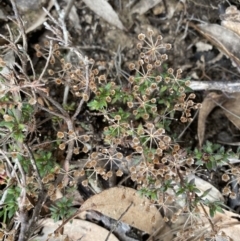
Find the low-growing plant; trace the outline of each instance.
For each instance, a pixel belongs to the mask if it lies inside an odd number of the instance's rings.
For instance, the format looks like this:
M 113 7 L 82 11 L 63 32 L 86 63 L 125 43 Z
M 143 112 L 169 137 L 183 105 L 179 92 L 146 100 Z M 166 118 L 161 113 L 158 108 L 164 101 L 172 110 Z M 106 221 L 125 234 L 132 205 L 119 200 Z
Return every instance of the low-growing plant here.
M 193 121 L 193 115 L 202 105 L 194 101 L 196 96 L 189 88 L 190 80 L 182 78 L 182 70 L 169 68 L 164 72 L 160 67 L 168 59 L 167 51 L 171 49 L 171 44 L 164 43 L 161 36 L 154 36 L 153 30 L 138 35 L 139 42 L 136 47 L 140 52 L 138 60 L 129 64 L 129 79 L 122 83 L 117 83 L 95 68 L 93 60 L 83 56 L 70 42 L 63 19 L 56 20 L 48 13 L 49 20 L 44 26 L 55 35 L 45 41 L 43 45 L 35 44 L 36 56 L 45 60 L 45 67 L 38 74 L 33 67 L 31 77 L 26 69 L 29 60 L 33 66 L 26 49 L 21 53 L 14 41 L 8 40 L 10 51 L 14 51 L 20 63 L 8 68 L 9 74 L 4 76 L 1 70 L 0 89 L 1 98 L 0 121 L 0 135 L 2 136 L 0 153 L 3 166 L 0 177 L 4 175 L 3 190 L 0 194 L 1 201 L 0 212 L 1 221 L 6 226 L 10 219 L 16 218 L 16 229 L 21 221 L 20 231 L 13 234 L 21 241 L 28 240 L 37 224 L 43 206 L 47 200 L 55 201 L 49 209 L 54 220 L 65 220 L 73 214 L 72 199 L 64 197 L 56 202 L 56 189 L 65 193 L 72 186 L 77 187 L 80 178 L 83 187 L 90 185 L 92 178 L 96 182 L 101 176 L 104 181 L 124 176 L 135 183 L 140 194 L 148 197 L 158 208 L 166 222 L 176 222 L 180 216 L 186 216 L 187 220 L 181 230 L 181 236 L 186 235 L 185 231 L 194 233 L 194 225 L 198 226 L 199 214 L 199 205 L 209 206 L 211 218 L 217 212 L 222 212 L 220 201 L 211 202 L 206 199 L 210 189 L 201 194 L 193 179 L 189 180 L 188 175 L 203 169 L 215 171 L 224 164 L 229 166 L 222 178 L 227 184 L 223 192 L 227 195 L 232 194 L 230 176 L 233 175 L 239 184 L 239 169 L 228 164 L 227 160 L 233 153 L 225 150 L 222 146 L 207 142 L 201 150 L 183 147 L 176 140 L 176 124 L 181 129 Z M 72 63 L 65 57 L 66 51 L 74 54 L 78 61 Z M 11 66 L 3 56 L 0 60 L 0 67 Z M 22 38 L 26 40 L 26 35 L 18 22 Z M 94 123 L 90 122 L 94 118 L 100 118 Z M 81 121 L 80 115 L 87 119 Z M 16 76 L 15 71 L 22 74 Z M 45 131 L 45 126 L 50 131 Z

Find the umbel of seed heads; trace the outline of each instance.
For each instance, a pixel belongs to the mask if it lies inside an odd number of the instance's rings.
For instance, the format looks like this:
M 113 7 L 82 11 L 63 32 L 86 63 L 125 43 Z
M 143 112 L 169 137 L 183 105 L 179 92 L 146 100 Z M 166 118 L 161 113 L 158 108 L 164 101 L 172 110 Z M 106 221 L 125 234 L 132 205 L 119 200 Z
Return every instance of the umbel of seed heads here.
M 145 63 L 154 62 L 155 67 L 160 66 L 162 62 L 163 61 L 167 59 L 169 57 L 165 54 L 161 52 L 163 52 L 166 50 L 172 49 L 171 48 L 171 44 L 167 43 L 162 43 L 162 36 L 160 35 L 159 34 L 154 42 L 153 37 L 153 31 L 151 30 L 149 30 L 147 36 L 146 35 L 142 33 L 138 35 L 138 38 L 141 42 L 137 44 L 137 48 L 143 52 L 140 53 L 140 57 L 142 60 L 143 58 Z

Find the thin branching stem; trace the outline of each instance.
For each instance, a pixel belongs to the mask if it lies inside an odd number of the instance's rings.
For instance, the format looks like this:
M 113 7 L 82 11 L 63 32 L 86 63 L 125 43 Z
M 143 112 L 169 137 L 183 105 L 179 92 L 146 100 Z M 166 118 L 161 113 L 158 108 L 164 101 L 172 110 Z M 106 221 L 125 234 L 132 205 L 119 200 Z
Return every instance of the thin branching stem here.
M 21 59 L 23 72 L 26 74 L 27 74 L 27 57 L 28 45 L 24 27 L 23 22 L 20 15 L 19 14 L 17 7 L 16 2 L 15 0 L 11 0 L 11 2 L 16 19 L 18 23 L 19 29 L 21 33 L 23 41 L 23 49 L 24 53 L 23 55 L 23 59 Z
M 50 40 L 49 47 L 49 52 L 47 60 L 43 69 L 38 79 L 38 81 L 41 81 L 49 65 L 50 60 L 52 56 L 53 46 L 53 41 Z
M 37 177 L 37 181 L 39 185 L 40 190 L 43 190 L 44 189 L 40 174 L 36 164 L 36 161 L 34 157 L 32 152 L 27 143 L 24 143 L 23 145 L 26 149 L 28 153 L 30 160 L 30 161 L 35 172 Z

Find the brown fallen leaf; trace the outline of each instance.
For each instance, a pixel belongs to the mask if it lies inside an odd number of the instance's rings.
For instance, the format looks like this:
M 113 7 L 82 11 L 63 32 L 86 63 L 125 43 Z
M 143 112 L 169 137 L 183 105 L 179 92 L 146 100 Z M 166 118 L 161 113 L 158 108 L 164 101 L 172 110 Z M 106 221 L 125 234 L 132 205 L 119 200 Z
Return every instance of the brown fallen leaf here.
M 106 190 L 89 198 L 81 207 L 80 210 L 94 210 L 99 212 L 114 219 L 119 220 L 150 234 L 154 232 L 159 227 L 165 225 L 165 223 L 158 210 L 155 206 L 151 204 L 149 200 L 145 197 L 141 197 L 139 193 L 135 190 L 131 188 L 125 187 L 115 187 Z
M 233 63 L 239 67 L 240 67 L 240 51 L 239 53 L 240 45 L 240 36 L 231 30 L 225 27 L 221 26 L 217 24 L 202 24 L 196 25 L 192 23 L 188 23 L 190 24 L 188 25 L 192 27 L 200 33 L 214 45 L 222 52 L 233 61 Z
M 142 0 L 138 2 L 133 8 L 131 12 L 132 13 L 144 14 L 146 12 L 150 9 L 152 8 L 161 2 L 163 1 L 161 0 L 154 0 L 148 1 Z
M 74 219 L 70 222 L 64 225 L 64 233 L 62 234 L 54 235 L 54 232 L 62 222 L 61 221 L 55 222 L 51 219 L 49 218 L 45 220 L 42 222 L 43 229 L 41 232 L 42 234 L 36 237 L 30 239 L 29 241 L 58 241 L 71 240 L 75 241 L 79 240 L 84 241 L 105 241 L 109 233 L 109 231 L 93 223 L 83 220 Z M 107 240 L 112 241 L 119 241 L 112 233 Z
M 220 17 L 222 21 L 221 20 L 221 25 L 231 30 L 236 33 L 240 36 L 240 12 L 237 8 L 237 7 L 232 5 L 226 9 L 225 14 L 221 14 Z
M 201 147 L 203 143 L 204 139 L 205 131 L 205 126 L 206 120 L 208 116 L 215 107 L 220 107 L 226 116 L 236 127 L 240 129 L 240 94 L 239 92 L 228 94 L 230 93 L 226 93 L 218 94 L 214 92 L 212 92 L 207 95 L 202 103 L 202 107 L 199 111 L 198 122 L 198 131 L 197 129 L 198 134 L 199 146 Z
M 124 30 L 125 29 L 117 14 L 112 7 L 107 1 L 103 0 L 94 1 L 90 0 L 83 0 L 86 5 L 94 12 L 101 17 L 110 24 L 111 24 L 122 30 Z

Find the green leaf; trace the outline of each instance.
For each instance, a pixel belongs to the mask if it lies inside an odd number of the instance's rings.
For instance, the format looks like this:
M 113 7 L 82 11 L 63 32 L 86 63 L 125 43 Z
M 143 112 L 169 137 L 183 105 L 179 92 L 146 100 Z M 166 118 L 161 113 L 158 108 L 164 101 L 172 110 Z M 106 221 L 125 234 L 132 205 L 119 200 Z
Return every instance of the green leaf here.
M 210 189 L 205 190 L 201 196 L 201 198 L 202 198 L 208 195 L 209 193 L 212 189 L 213 188 L 208 188 Z
M 107 102 L 104 100 L 99 101 L 95 100 L 91 101 L 91 102 L 87 104 L 90 109 L 93 110 L 100 110 L 104 108 L 105 107 L 107 107 Z
M 0 124 L 0 126 L 5 127 L 7 127 L 11 132 L 13 129 L 15 124 L 12 122 L 1 121 Z

